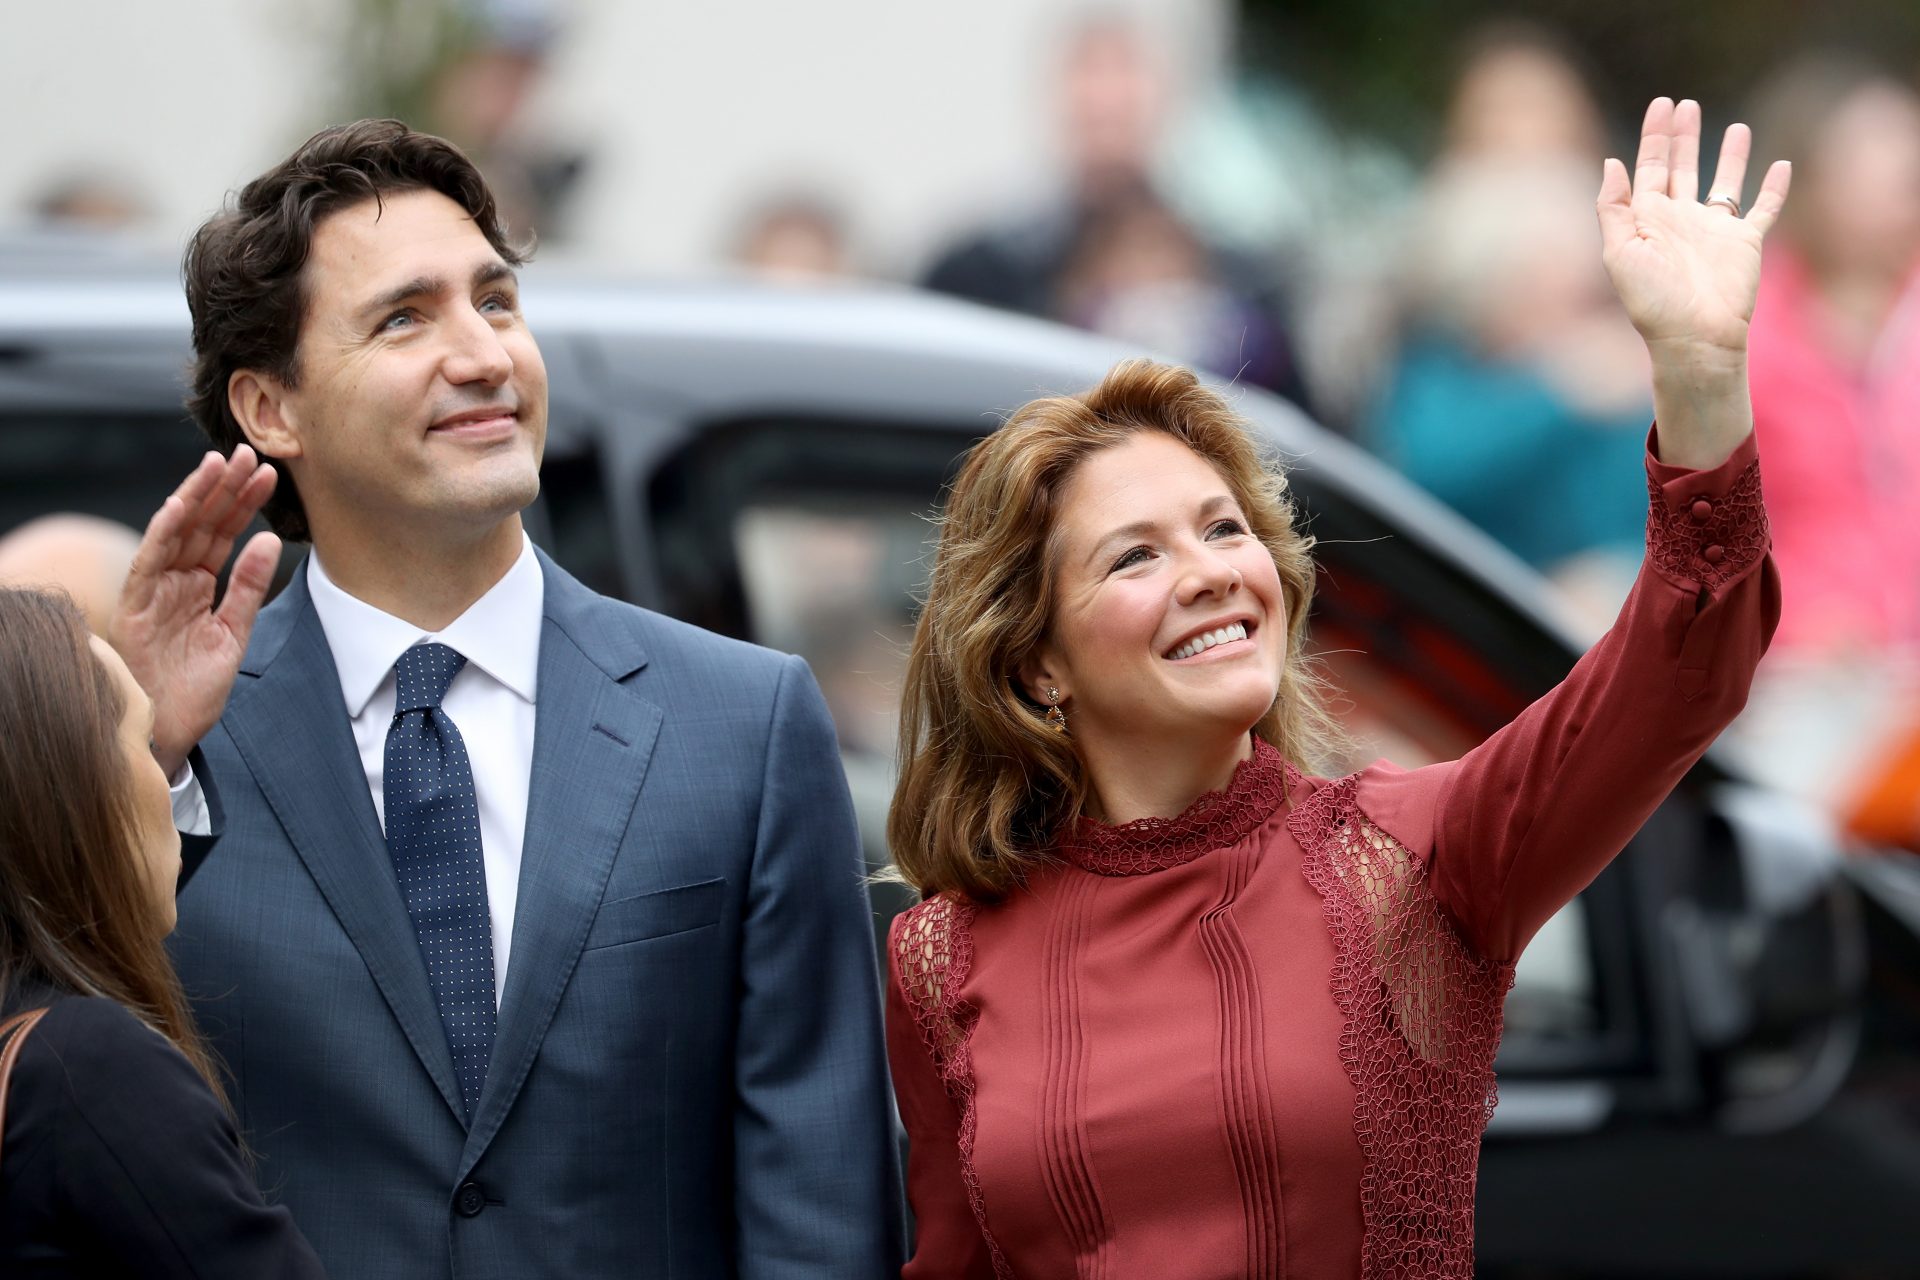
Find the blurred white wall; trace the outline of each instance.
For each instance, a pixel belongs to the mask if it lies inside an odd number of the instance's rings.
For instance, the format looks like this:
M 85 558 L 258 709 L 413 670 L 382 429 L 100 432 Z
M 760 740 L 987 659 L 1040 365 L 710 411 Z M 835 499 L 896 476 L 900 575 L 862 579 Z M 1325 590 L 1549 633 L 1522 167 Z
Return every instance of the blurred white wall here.
M 326 95 L 325 38 L 308 8 L 288 0 L 46 0 L 7 0 L 0 39 L 0 119 L 5 121 L 4 158 L 0 158 L 0 221 L 11 227 L 24 218 L 26 206 L 53 183 L 77 177 L 109 176 L 150 210 L 154 238 L 175 249 L 223 196 L 300 136 Z
M 1046 81 L 1062 26 L 1090 9 L 1085 0 L 975 0 L 965 5 L 900 4 L 897 0 L 711 0 L 707 3 L 565 0 L 552 6 L 563 26 L 533 115 L 558 138 L 589 150 L 593 164 L 572 209 L 573 243 L 565 256 L 655 272 L 701 271 L 718 263 L 741 213 L 760 196 L 797 187 L 833 196 L 850 216 L 862 259 L 879 270 L 909 271 L 942 235 L 1043 185 L 1054 142 Z M 337 114 L 339 0 L 10 0 L 0 47 L 0 116 L 8 122 L 6 156 L 0 163 L 0 223 L 17 227 L 29 201 L 57 179 L 100 172 L 119 175 L 152 212 L 152 237 L 171 252 L 224 195 Z M 1097 8 L 1135 13 L 1156 33 L 1179 82 L 1191 84 L 1218 72 L 1229 36 L 1227 0 L 1130 0 Z

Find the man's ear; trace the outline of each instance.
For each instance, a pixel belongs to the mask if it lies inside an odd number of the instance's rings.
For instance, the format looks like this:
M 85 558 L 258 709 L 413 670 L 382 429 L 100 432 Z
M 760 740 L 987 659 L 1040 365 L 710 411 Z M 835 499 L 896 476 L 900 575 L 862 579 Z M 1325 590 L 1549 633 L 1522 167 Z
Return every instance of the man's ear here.
M 242 368 L 231 374 L 227 390 L 230 410 L 253 448 L 264 457 L 278 461 L 301 456 L 300 426 L 286 386 L 274 376 Z

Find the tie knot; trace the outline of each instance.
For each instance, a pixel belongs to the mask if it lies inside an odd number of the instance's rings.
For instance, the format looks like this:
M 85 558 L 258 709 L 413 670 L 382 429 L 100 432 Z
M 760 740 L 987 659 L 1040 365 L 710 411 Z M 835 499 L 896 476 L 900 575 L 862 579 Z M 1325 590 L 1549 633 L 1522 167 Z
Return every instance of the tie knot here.
M 466 663 L 465 657 L 447 645 L 435 643 L 413 645 L 395 663 L 396 689 L 395 714 L 438 708 L 453 678 Z

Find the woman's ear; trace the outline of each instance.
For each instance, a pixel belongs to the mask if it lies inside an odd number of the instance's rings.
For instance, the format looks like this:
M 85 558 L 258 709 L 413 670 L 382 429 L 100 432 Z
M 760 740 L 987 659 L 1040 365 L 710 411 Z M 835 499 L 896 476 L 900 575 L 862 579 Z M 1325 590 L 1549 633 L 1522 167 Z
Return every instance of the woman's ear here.
M 284 385 L 273 376 L 242 368 L 231 375 L 228 387 L 229 409 L 253 448 L 263 457 L 277 461 L 300 456 L 302 452 L 299 431 Z
M 1070 695 L 1061 675 L 1062 664 L 1048 645 L 1042 644 L 1020 663 L 1016 675 L 1022 693 L 1035 705 L 1044 708 L 1066 701 Z

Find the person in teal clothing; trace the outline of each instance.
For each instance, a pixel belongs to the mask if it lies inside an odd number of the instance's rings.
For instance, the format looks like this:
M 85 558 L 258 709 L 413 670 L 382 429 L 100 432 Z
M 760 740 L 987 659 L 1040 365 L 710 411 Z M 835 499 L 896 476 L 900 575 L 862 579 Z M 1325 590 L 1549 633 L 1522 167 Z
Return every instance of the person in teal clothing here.
M 1645 513 L 1637 477 L 1651 417 L 1646 353 L 1604 277 L 1591 186 L 1606 136 L 1597 105 L 1565 48 L 1538 33 L 1508 31 L 1483 38 L 1464 63 L 1448 112 L 1445 142 L 1412 212 L 1398 284 L 1400 347 L 1363 426 L 1366 442 L 1404 473 L 1535 566 L 1571 585 L 1601 587 L 1597 619 L 1609 619 L 1643 550 Z
M 1591 553 L 1637 559 L 1644 543 L 1645 502 L 1631 481 L 1640 468 L 1649 414 L 1637 407 L 1611 412 L 1572 404 L 1537 368 L 1523 361 L 1489 358 L 1444 335 L 1426 334 L 1407 343 L 1375 421 L 1372 443 L 1388 462 L 1534 566 L 1550 572 Z

